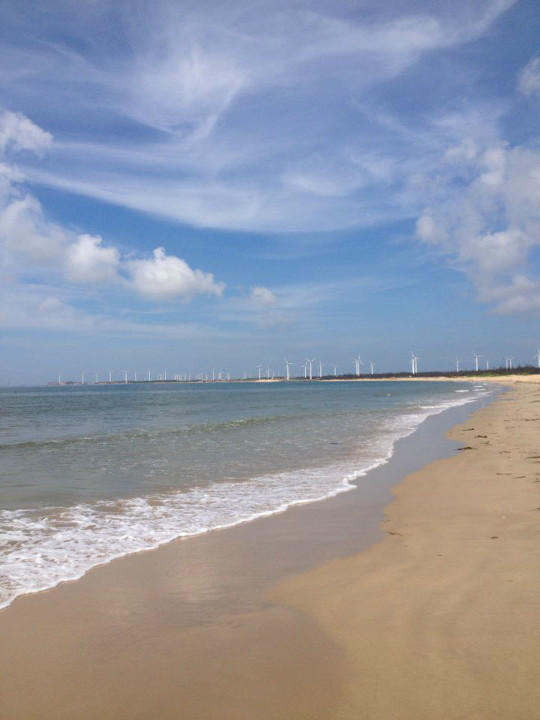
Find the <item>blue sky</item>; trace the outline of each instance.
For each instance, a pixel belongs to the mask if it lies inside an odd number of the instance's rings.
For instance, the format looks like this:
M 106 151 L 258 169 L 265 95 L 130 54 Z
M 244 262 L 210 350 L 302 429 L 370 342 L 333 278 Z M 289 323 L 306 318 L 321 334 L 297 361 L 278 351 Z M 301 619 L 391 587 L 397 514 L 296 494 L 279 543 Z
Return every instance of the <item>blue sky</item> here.
M 462 367 L 473 367 L 473 351 L 497 365 L 509 355 L 528 363 L 540 342 L 540 7 L 536 0 L 462 0 L 312 1 L 208 2 L 109 0 L 0 1 L 0 327 L 0 384 L 46 382 L 61 373 L 65 379 L 132 372 L 194 373 L 219 368 L 234 375 L 253 374 L 259 363 L 283 374 L 285 356 L 299 369 L 307 356 L 349 373 L 358 352 L 380 371 L 408 369 L 411 349 L 419 356 L 419 370 L 453 368 L 457 354 Z

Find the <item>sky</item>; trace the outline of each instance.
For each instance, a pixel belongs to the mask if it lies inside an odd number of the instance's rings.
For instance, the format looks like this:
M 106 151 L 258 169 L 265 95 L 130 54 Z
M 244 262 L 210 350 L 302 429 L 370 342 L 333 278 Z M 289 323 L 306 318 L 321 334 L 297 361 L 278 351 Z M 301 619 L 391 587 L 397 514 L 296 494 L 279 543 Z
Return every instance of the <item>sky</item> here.
M 532 363 L 540 339 L 540 4 L 535 0 L 249 0 L 26 0 L 0 1 L 0 385 L 72 380 L 146 375 L 211 373 L 213 368 L 235 376 L 256 375 L 258 365 L 284 375 L 286 357 L 299 374 L 307 357 L 322 361 L 325 372 L 353 372 L 357 355 L 380 372 L 409 370 L 412 351 L 421 370 L 474 367 L 474 352 L 493 367 L 514 356 L 514 365 Z

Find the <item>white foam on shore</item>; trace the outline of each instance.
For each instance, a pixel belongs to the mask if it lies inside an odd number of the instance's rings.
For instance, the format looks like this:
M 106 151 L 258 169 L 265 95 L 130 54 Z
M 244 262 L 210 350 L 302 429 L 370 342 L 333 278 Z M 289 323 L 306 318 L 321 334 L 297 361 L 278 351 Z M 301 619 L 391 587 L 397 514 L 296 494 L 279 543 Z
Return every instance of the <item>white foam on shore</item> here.
M 391 458 L 396 441 L 413 433 L 426 418 L 450 408 L 477 400 L 478 394 L 470 393 L 436 405 L 418 406 L 383 422 L 376 437 L 370 441 L 368 454 L 363 450 L 361 456 L 327 466 L 266 475 L 239 482 L 216 482 L 204 488 L 199 487 L 129 499 L 81 504 L 67 508 L 3 511 L 0 515 L 2 574 L 0 578 L 0 608 L 6 607 L 18 596 L 52 588 L 62 582 L 78 579 L 92 568 L 126 555 L 152 549 L 178 538 L 197 535 L 213 530 L 225 528 L 284 511 L 291 506 L 323 500 L 355 488 L 354 481 Z

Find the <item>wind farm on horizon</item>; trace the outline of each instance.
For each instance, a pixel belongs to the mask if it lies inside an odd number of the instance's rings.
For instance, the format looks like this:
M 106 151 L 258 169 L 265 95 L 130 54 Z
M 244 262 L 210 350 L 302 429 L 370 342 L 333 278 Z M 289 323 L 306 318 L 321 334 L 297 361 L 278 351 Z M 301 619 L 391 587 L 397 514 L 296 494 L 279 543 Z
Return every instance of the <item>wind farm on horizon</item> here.
M 66 379 L 62 372 L 58 372 L 57 380 L 46 384 L 50 386 L 73 386 L 96 385 L 103 386 L 129 384 L 198 383 L 250 382 L 327 381 L 410 379 L 477 377 L 493 375 L 522 374 L 540 374 L 540 345 L 532 359 L 536 364 L 515 364 L 516 356 L 504 356 L 504 365 L 490 367 L 489 359 L 476 352 L 472 353 L 475 367 L 462 370 L 458 356 L 455 361 L 455 369 L 419 371 L 419 357 L 411 351 L 409 360 L 410 370 L 375 372 L 375 362 L 371 359 L 367 364 L 368 372 L 363 372 L 362 368 L 365 364 L 360 354 L 351 360 L 355 371 L 338 373 L 339 364 L 333 363 L 324 363 L 322 359 L 308 358 L 297 363 L 284 359 L 284 374 L 263 363 L 255 366 L 256 371 L 252 373 L 244 371 L 239 376 L 213 367 L 210 371 L 188 372 L 171 372 L 167 369 L 154 373 L 149 369 L 143 372 L 124 369 L 118 372 L 108 368 L 103 378 L 98 372 L 87 377 L 85 370 L 80 371 L 78 379 Z M 332 373 L 324 373 L 325 365 L 332 368 Z M 298 369 L 295 376 L 290 369 L 296 365 Z

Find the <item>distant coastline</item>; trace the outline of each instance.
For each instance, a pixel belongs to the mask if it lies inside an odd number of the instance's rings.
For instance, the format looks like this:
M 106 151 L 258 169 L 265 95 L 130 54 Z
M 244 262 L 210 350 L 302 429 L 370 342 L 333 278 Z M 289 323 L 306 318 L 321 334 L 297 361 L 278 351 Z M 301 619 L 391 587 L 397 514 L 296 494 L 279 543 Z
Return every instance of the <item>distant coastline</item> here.
M 270 378 L 236 378 L 217 380 L 202 380 L 198 379 L 184 380 L 171 379 L 165 380 L 130 380 L 102 381 L 91 383 L 82 383 L 78 381 L 52 382 L 47 383 L 46 387 L 91 387 L 133 385 L 159 385 L 198 384 L 213 385 L 243 383 L 265 384 L 287 382 L 347 382 L 400 381 L 481 381 L 511 383 L 522 382 L 537 382 L 540 377 L 540 368 L 527 367 L 510 370 L 503 369 L 455 372 L 457 371 L 430 371 L 413 374 L 409 372 L 376 374 L 362 374 L 358 376 L 351 374 L 334 376 L 330 375 L 310 378 L 296 377 L 288 379 L 282 376 Z

